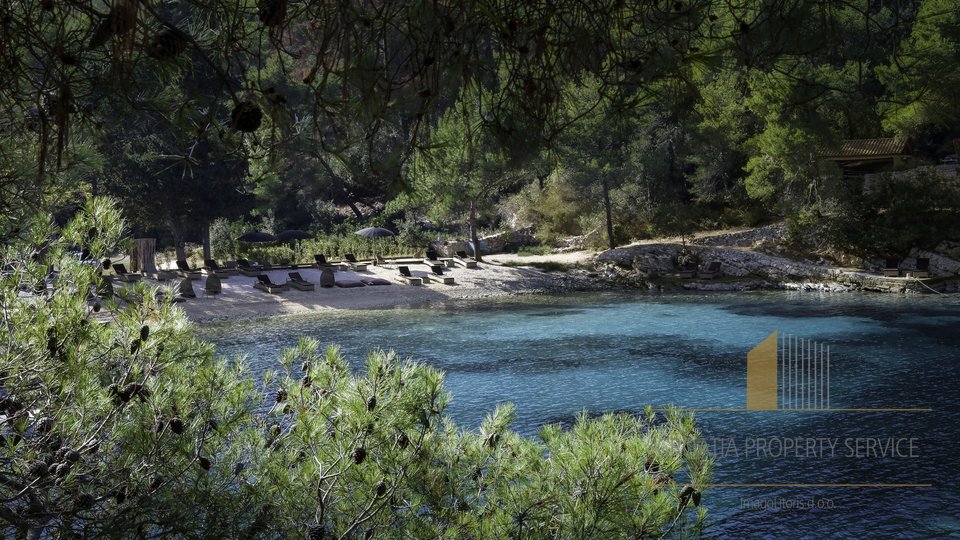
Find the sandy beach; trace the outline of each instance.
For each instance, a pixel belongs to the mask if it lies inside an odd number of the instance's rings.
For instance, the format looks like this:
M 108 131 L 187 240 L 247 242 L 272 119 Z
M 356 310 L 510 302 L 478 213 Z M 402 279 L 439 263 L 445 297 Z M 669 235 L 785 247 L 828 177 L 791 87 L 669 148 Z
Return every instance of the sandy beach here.
M 455 283 L 449 285 L 433 280 L 422 285 L 410 285 L 401 280 L 397 265 L 368 266 L 366 271 L 341 270 L 334 273 L 337 281 L 354 281 L 364 278 L 381 278 L 389 281 L 390 285 L 368 286 L 349 288 L 319 288 L 320 271 L 315 267 L 297 270 L 304 279 L 317 285 L 314 291 L 301 291 L 292 288 L 274 295 L 255 288 L 256 278 L 240 275 L 234 275 L 222 280 L 222 293 L 207 296 L 203 292 L 205 277 L 192 281 L 197 297 L 180 304 L 191 320 L 202 322 L 254 318 L 330 310 L 408 307 L 432 302 L 534 293 L 557 289 L 567 282 L 560 276 L 528 268 L 503 266 L 494 262 L 482 262 L 476 270 L 459 267 L 445 269 L 445 275 L 454 278 Z M 273 270 L 265 272 L 274 283 L 286 283 L 289 270 Z M 431 275 L 429 267 L 423 264 L 410 264 L 410 269 L 413 276 L 422 277 Z

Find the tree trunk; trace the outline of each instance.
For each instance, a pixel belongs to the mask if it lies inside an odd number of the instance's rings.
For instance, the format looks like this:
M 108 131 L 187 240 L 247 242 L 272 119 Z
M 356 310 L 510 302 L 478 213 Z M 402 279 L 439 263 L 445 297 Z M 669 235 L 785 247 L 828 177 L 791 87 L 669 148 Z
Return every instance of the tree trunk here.
M 483 261 L 480 249 L 476 219 L 476 202 L 471 200 L 470 204 L 469 221 L 470 237 L 474 247 L 474 258 L 479 262 Z
M 150 274 L 158 273 L 155 264 L 155 239 L 151 238 L 139 238 L 134 240 L 134 245 L 131 254 L 131 271 L 136 272 L 144 272 Z
M 609 248 L 612 249 L 616 248 L 612 219 L 612 213 L 609 192 L 609 185 L 605 173 L 602 178 L 602 187 L 604 202 L 605 214 Z
M 353 212 L 355 216 L 358 220 L 362 220 L 364 216 L 354 202 L 347 200 L 347 204 L 349 207 Z
M 213 259 L 212 255 L 210 237 L 210 223 L 205 223 L 202 227 L 201 233 L 202 235 L 203 255 L 204 261 L 208 260 Z
M 171 221 L 170 226 L 173 238 L 177 260 L 186 260 L 185 243 L 185 237 L 183 227 L 176 223 Z

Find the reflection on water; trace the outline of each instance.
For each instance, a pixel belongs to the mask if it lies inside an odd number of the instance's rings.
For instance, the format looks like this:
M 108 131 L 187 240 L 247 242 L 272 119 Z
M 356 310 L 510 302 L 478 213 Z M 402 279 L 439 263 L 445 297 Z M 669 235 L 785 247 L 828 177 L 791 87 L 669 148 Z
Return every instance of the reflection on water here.
M 926 538 L 960 535 L 953 507 L 943 504 L 960 496 L 960 454 L 951 447 L 960 435 L 958 405 L 960 299 L 951 296 L 823 295 L 804 293 L 742 293 L 709 295 L 569 295 L 562 297 L 529 297 L 470 303 L 442 304 L 414 310 L 404 309 L 324 314 L 202 327 L 202 332 L 225 355 L 245 354 L 259 371 L 274 368 L 282 348 L 294 345 L 300 336 L 313 336 L 325 343 L 338 343 L 356 366 L 372 348 L 391 349 L 443 369 L 454 400 L 448 412 L 460 424 L 473 427 L 502 400 L 517 403 L 517 429 L 532 436 L 543 423 L 569 423 L 578 411 L 639 411 L 647 404 L 705 408 L 744 407 L 746 352 L 774 330 L 821 341 L 832 346 L 831 397 L 833 407 L 870 408 L 931 408 L 931 413 L 700 412 L 697 419 L 708 441 L 731 441 L 739 447 L 759 439 L 836 439 L 840 450 L 847 439 L 917 439 L 920 457 L 769 456 L 717 455 L 716 483 L 934 483 L 934 488 L 825 487 L 715 487 L 707 493 L 712 518 L 708 536 L 857 537 L 872 535 Z M 830 499 L 831 508 L 769 508 L 757 503 L 779 499 Z

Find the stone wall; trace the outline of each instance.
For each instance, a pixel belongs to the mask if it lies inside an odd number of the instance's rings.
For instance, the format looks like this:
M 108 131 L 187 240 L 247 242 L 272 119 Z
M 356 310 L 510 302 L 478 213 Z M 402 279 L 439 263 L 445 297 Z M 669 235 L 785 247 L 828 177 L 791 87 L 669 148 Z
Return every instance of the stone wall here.
M 472 255 L 472 249 L 467 241 L 430 241 L 430 247 L 437 252 L 440 257 L 452 257 L 456 255 L 458 251 L 462 251 L 468 254 Z
M 723 246 L 752 247 L 764 244 L 779 243 L 784 238 L 785 230 L 785 226 L 782 222 L 766 226 L 732 233 L 720 234 L 707 237 L 695 238 L 690 244 L 709 246 Z
M 527 228 L 516 229 L 492 235 L 481 237 L 480 241 L 485 253 L 500 253 L 506 251 L 514 251 L 524 246 L 537 244 L 534 234 L 535 230 L 534 227 L 525 227 Z
M 779 280 L 802 277 L 824 277 L 831 273 L 827 267 L 753 251 L 705 246 L 686 248 L 688 254 L 702 266 L 714 261 L 721 262 L 721 275 L 741 277 L 754 277 Z M 675 272 L 678 268 L 676 262 L 684 248 L 676 244 L 649 244 L 615 249 L 599 254 L 596 259 L 599 264 L 610 263 L 626 269 L 631 269 L 646 274 L 666 274 Z

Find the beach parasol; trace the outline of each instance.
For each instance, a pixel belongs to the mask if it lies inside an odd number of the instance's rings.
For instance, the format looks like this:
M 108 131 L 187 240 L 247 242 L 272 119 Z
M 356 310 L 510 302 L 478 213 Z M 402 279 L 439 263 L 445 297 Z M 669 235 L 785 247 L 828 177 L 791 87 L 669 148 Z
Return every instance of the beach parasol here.
M 354 232 L 359 236 L 367 238 L 383 238 L 396 236 L 393 232 L 387 229 L 378 227 L 368 227 Z M 377 260 L 376 250 L 374 253 L 374 261 Z
M 283 241 L 311 239 L 315 236 L 307 232 L 300 230 L 287 230 L 280 232 L 276 237 L 278 241 Z
M 254 243 L 274 242 L 278 238 L 271 234 L 264 232 L 250 232 L 243 235 L 238 238 L 238 242 L 239 241 Z
M 355 234 L 363 237 L 370 238 L 387 237 L 396 236 L 393 232 L 387 229 L 378 227 L 369 227 L 356 231 Z

